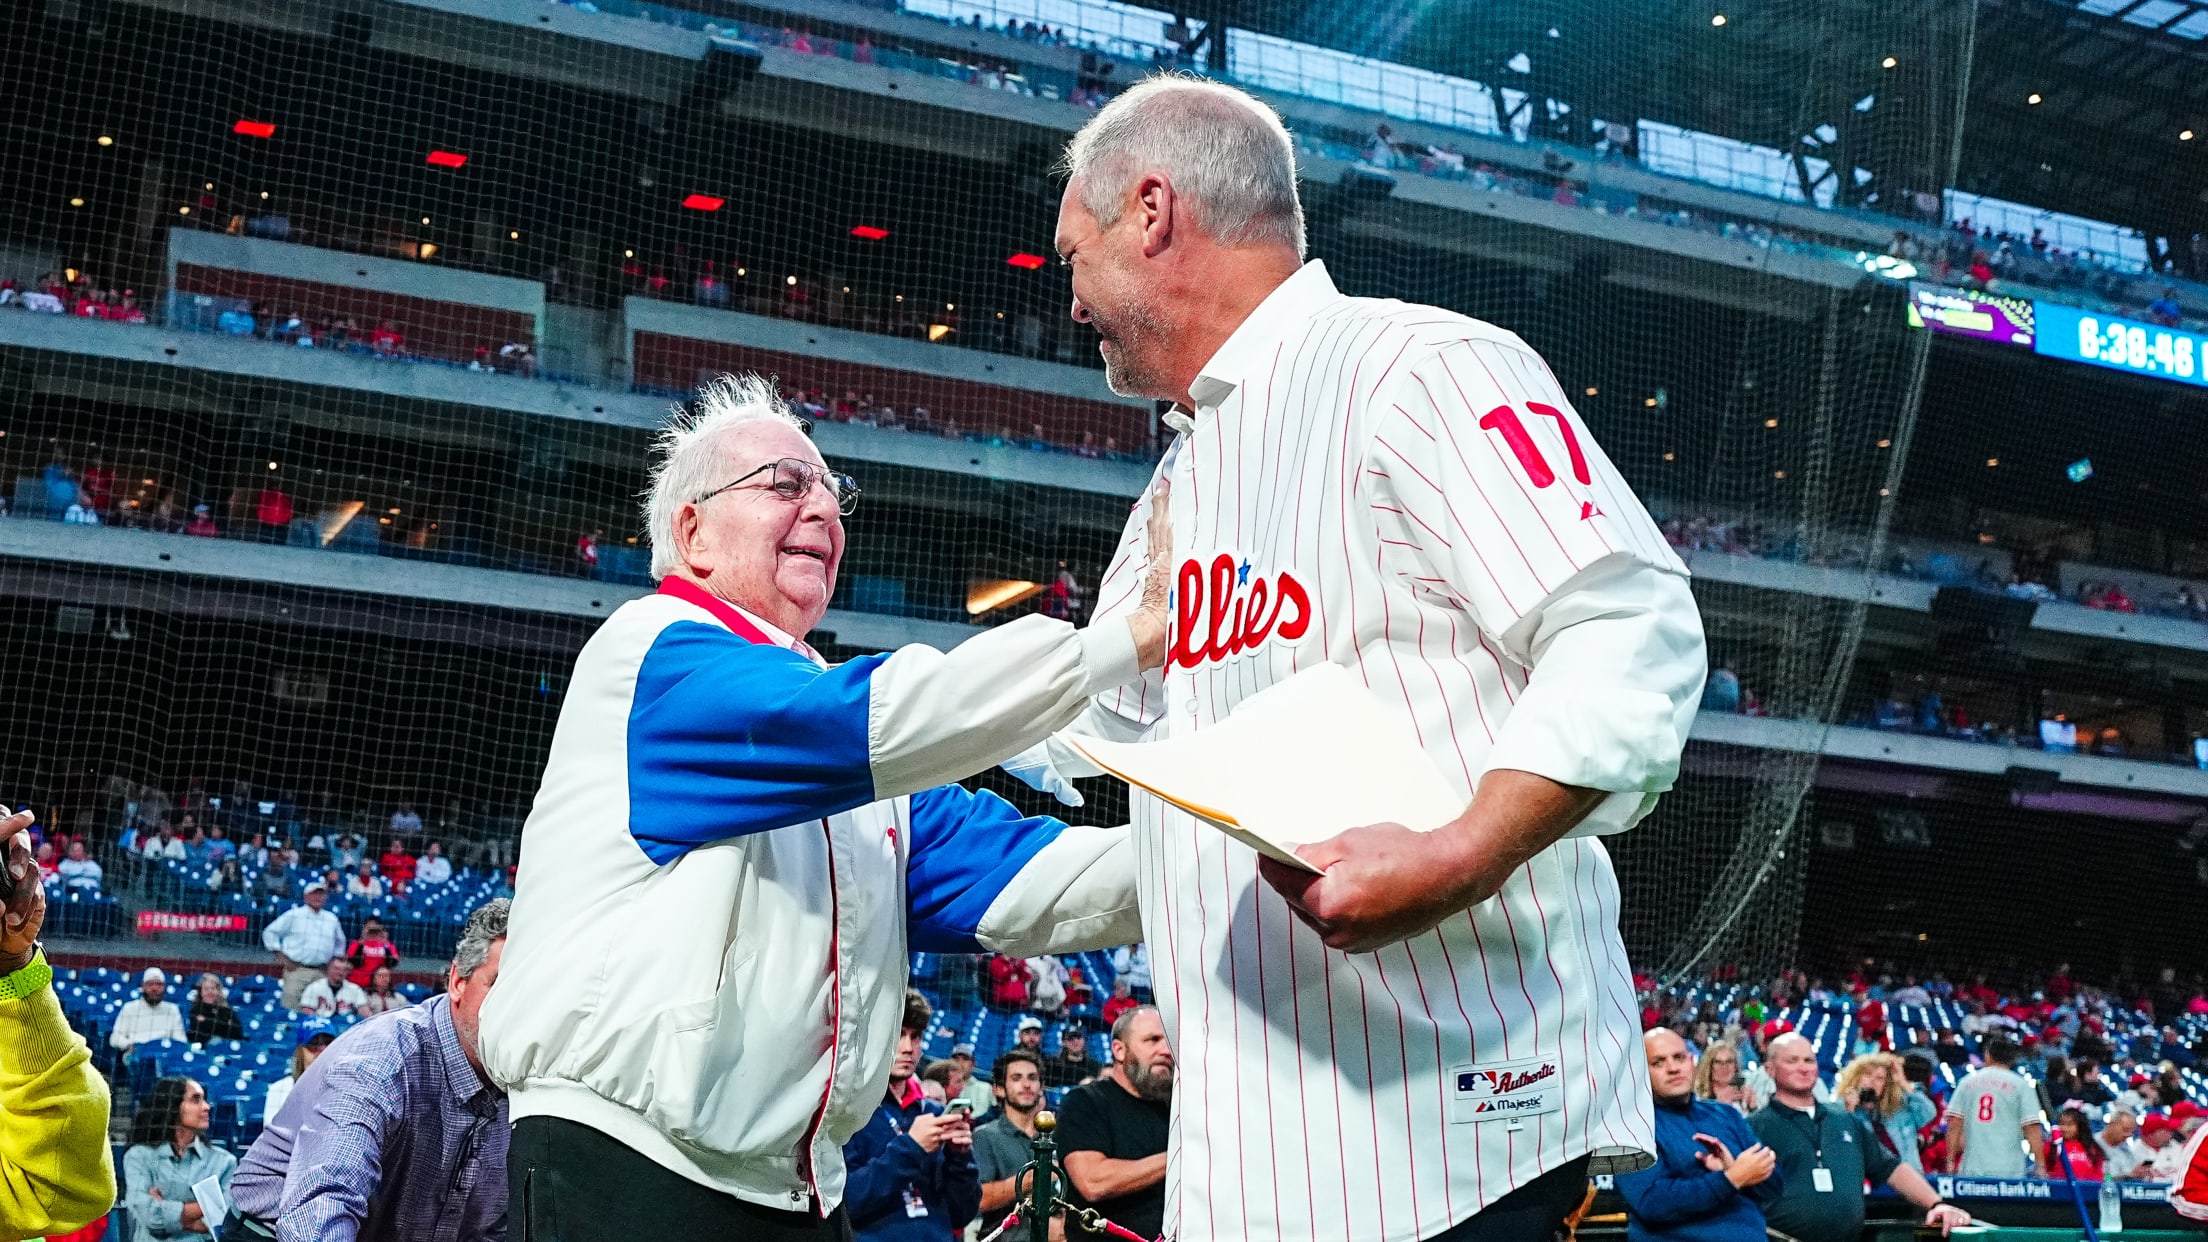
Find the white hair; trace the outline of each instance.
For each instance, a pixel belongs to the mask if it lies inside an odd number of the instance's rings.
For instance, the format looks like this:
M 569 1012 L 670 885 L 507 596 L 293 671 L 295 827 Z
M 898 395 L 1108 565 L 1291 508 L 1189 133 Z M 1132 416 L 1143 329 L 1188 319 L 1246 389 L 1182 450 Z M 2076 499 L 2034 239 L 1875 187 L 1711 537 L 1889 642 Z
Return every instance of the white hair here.
M 679 508 L 725 480 L 713 476 L 719 465 L 719 443 L 730 431 L 754 423 L 773 420 L 805 432 L 806 423 L 791 413 L 771 380 L 757 374 L 722 375 L 704 384 L 689 407 L 680 409 L 655 438 L 654 449 L 658 459 L 652 469 L 644 506 L 651 553 L 650 574 L 656 581 L 683 566 L 674 540 L 674 517 Z
M 1297 191 L 1295 151 L 1288 131 L 1274 109 L 1243 90 L 1185 73 L 1154 74 L 1124 91 L 1078 131 L 1067 146 L 1059 167 L 1080 185 L 1081 200 L 1102 227 L 1110 227 L 1122 212 L 1130 182 L 1147 172 L 1162 172 L 1188 207 L 1196 228 L 1226 245 L 1268 241 L 1292 245 L 1300 257 L 1305 251 L 1305 223 Z

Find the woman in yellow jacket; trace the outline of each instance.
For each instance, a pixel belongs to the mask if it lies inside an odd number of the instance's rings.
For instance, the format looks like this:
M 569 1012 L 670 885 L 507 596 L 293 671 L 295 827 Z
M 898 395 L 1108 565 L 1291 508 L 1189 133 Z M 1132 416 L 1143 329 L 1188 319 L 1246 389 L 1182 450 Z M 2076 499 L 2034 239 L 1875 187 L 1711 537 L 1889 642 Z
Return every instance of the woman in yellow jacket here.
M 11 889 L 0 924 L 0 1239 L 13 1241 L 75 1231 L 109 1211 L 115 1200 L 115 1177 L 107 1130 L 110 1108 L 108 1085 L 92 1066 L 86 1041 L 69 1029 L 52 985 L 52 972 L 36 942 L 44 916 L 44 889 L 26 839 L 32 814 L 23 810 L 0 822 L 0 851 L 4 851 L 6 874 L 0 893 Z

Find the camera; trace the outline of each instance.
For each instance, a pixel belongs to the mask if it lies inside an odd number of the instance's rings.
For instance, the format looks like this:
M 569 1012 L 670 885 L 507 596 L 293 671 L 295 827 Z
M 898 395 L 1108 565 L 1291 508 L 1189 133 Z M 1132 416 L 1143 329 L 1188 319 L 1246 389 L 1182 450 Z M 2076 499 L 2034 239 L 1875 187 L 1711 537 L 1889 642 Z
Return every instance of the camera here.
M 1858 1090 L 1858 1100 L 1861 1105 L 1872 1105 L 1877 1102 L 1879 1093 L 1874 1089 L 1866 1087 Z

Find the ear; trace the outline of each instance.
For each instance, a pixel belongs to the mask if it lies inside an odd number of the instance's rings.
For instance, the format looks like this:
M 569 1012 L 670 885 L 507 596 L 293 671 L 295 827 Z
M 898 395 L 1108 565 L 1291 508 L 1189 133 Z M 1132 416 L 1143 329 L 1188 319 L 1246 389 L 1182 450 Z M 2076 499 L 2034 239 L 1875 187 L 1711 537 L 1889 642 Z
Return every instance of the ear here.
M 685 503 L 677 507 L 672 519 L 673 542 L 678 559 L 686 566 L 694 566 L 697 561 L 708 558 L 711 550 L 703 545 L 703 525 L 699 507 L 693 503 Z
M 1134 188 L 1135 201 L 1134 208 L 1141 231 L 1144 258 L 1155 258 L 1172 244 L 1178 198 L 1171 184 L 1162 173 L 1151 172 L 1138 179 Z

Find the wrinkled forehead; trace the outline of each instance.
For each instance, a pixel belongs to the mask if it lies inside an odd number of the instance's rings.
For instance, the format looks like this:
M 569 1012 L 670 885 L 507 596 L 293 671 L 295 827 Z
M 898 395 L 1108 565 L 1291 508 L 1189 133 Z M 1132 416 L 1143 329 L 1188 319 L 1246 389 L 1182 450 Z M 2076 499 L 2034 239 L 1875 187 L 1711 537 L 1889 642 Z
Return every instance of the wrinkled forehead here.
M 808 436 L 778 419 L 761 419 L 736 425 L 722 434 L 716 447 L 721 467 L 733 477 L 770 462 L 786 458 L 797 458 L 824 467 L 825 461 L 818 448 Z

